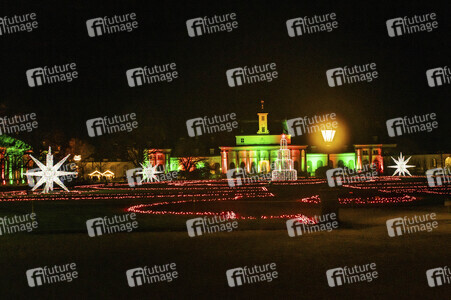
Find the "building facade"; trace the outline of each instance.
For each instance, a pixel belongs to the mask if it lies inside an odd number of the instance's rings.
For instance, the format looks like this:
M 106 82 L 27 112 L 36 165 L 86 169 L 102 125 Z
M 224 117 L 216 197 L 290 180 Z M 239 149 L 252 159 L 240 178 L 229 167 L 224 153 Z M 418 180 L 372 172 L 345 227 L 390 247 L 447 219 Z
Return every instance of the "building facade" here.
M 288 134 L 270 135 L 268 127 L 268 112 L 258 112 L 258 119 L 259 129 L 255 135 L 240 135 L 236 136 L 236 146 L 226 146 L 220 147 L 221 153 L 221 170 L 224 175 L 229 169 L 241 168 L 250 173 L 268 173 L 273 170 L 272 165 L 276 161 L 282 135 L 286 137 L 287 143 L 287 148 L 290 152 L 294 170 L 301 174 L 308 174 L 314 177 L 316 169 L 329 165 L 334 168 L 339 167 L 346 167 L 352 169 L 361 169 L 366 165 L 374 163 L 380 173 L 384 173 L 384 167 L 383 150 L 386 148 L 392 148 L 397 146 L 392 144 L 376 144 L 354 145 L 354 152 L 334 153 L 330 154 L 318 153 L 308 153 L 308 145 L 291 145 L 291 136 Z
M 4 135 L 0 135 L 0 181 L 2 185 L 25 184 L 27 183 L 25 172 L 30 169 L 33 163 L 30 154 L 32 151 L 30 146 L 23 142 L 14 138 Z

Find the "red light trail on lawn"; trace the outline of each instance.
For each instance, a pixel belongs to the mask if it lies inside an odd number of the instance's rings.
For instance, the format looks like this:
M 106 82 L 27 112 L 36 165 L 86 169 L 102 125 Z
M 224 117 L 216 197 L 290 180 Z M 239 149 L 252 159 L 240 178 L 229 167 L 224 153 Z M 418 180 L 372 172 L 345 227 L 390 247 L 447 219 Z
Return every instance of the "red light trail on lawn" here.
M 148 201 L 156 203 L 142 203 L 125 208 L 125 211 L 151 215 L 200 216 L 226 215 L 231 218 L 244 220 L 289 219 L 299 218 L 303 222 L 311 222 L 311 218 L 300 213 L 292 214 L 245 215 L 233 210 L 213 211 L 209 210 L 199 211 L 183 210 L 183 205 L 199 203 L 225 202 L 236 203 L 241 200 L 250 201 L 250 205 L 258 205 L 252 204 L 252 200 L 274 200 L 275 195 L 267 189 L 276 188 L 303 186 L 308 187 L 317 184 L 325 185 L 325 180 L 313 178 L 287 182 L 261 182 L 235 187 L 229 187 L 226 180 L 158 182 L 144 184 L 136 188 L 130 188 L 127 184 L 101 185 L 103 184 L 79 186 L 69 193 L 57 193 L 45 195 L 41 194 L 29 194 L 25 191 L 13 191 L 0 193 L 0 202 L 7 201 L 64 201 L 68 200 L 83 201 L 121 200 Z M 392 205 L 412 202 L 421 199 L 416 194 L 426 194 L 449 195 L 451 190 L 451 186 L 445 186 L 430 188 L 425 183 L 412 178 L 413 181 L 402 181 L 397 177 L 384 177 L 368 182 L 346 185 L 337 189 L 340 206 L 357 206 Z M 319 205 L 321 200 L 319 195 L 312 195 L 293 201 L 293 203 Z M 168 209 L 163 206 L 177 205 L 177 209 Z M 366 195 L 358 195 L 364 192 Z M 300 212 L 303 207 L 299 207 Z

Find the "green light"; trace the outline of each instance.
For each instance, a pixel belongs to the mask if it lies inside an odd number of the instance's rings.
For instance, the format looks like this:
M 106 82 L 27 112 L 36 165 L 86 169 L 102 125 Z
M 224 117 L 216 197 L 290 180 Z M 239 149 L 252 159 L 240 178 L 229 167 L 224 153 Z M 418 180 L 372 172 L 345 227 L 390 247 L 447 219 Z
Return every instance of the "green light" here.
M 308 153 L 306 154 L 307 160 L 307 171 L 311 174 L 309 175 L 314 175 L 315 172 L 317 168 L 321 167 L 326 165 L 327 159 L 327 154 L 312 153 Z
M 337 159 L 337 163 L 340 168 L 342 165 L 348 168 L 353 169 L 355 168 L 355 153 L 353 152 L 349 153 L 341 153 L 336 155 Z
M 20 174 L 20 178 L 15 178 L 17 183 L 25 183 L 25 179 L 23 176 L 24 171 L 23 158 L 25 152 L 31 149 L 31 146 L 19 140 L 9 136 L 5 135 L 0 135 L 0 148 L 6 148 L 5 155 L 4 169 L 5 173 L 5 181 L 10 184 L 14 184 L 14 175 Z M 13 162 L 18 162 L 16 171 L 13 169 L 14 165 Z

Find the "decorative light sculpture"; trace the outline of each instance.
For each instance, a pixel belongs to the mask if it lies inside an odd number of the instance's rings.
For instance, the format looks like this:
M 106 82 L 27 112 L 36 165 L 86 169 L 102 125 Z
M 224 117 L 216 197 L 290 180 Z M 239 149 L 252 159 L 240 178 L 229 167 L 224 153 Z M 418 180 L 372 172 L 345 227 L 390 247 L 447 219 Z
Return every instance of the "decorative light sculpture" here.
M 138 172 L 135 173 L 138 175 L 143 175 L 141 182 L 153 182 L 154 180 L 157 182 L 159 182 L 159 180 L 156 174 L 163 173 L 162 171 L 158 171 L 156 170 L 158 166 L 158 165 L 153 166 L 151 163 L 145 165 L 141 164 L 142 168 L 142 171 Z
M 53 183 L 57 184 L 66 191 L 69 192 L 69 191 L 62 181 L 58 177 L 60 176 L 75 175 L 78 173 L 76 172 L 58 171 L 58 170 L 71 154 L 68 155 L 55 165 L 53 165 L 53 156 L 51 153 L 51 149 L 49 146 L 49 150 L 46 156 L 46 165 L 43 164 L 31 155 L 30 156 L 40 169 L 40 171 L 27 172 L 23 175 L 41 177 L 32 189 L 33 192 L 39 187 L 45 183 L 45 186 L 42 193 L 48 193 L 49 191 L 53 191 Z
M 400 175 L 398 176 L 406 176 L 405 173 L 406 173 L 410 176 L 412 176 L 408 169 L 407 168 L 415 167 L 415 165 L 407 165 L 407 164 L 411 158 L 410 156 L 406 161 L 404 157 L 401 152 L 400 155 L 397 160 L 392 157 L 391 157 L 393 161 L 394 161 L 396 165 L 394 166 L 387 166 L 390 168 L 395 168 L 396 170 L 393 175 L 394 176 L 398 174 Z
M 272 172 L 272 181 L 297 180 L 297 171 L 293 167 L 293 162 L 291 158 L 291 154 L 290 149 L 287 148 L 287 141 L 284 133 L 280 142 L 280 148 L 277 154 L 277 158 L 274 163 L 274 168 L 275 168 Z

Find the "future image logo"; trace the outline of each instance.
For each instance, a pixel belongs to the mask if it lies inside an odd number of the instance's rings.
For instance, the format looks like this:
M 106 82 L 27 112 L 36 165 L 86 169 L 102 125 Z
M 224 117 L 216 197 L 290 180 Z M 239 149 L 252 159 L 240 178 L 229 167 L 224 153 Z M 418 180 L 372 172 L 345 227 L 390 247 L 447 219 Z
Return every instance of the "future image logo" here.
M 230 32 L 238 28 L 238 24 L 235 13 L 228 13 L 230 14 L 219 15 L 215 15 L 211 17 L 206 16 L 202 18 L 200 17 L 187 20 L 186 23 L 187 30 L 190 37 L 196 37 L 204 35 L 212 34 L 220 32 Z
M 238 228 L 238 223 L 236 220 L 236 215 L 232 212 L 228 212 L 219 216 L 207 217 L 201 217 L 187 220 L 186 223 L 188 234 L 191 238 L 192 237 L 200 236 L 204 234 L 209 234 L 219 232 L 230 232 Z
M 363 182 L 367 181 L 372 180 L 378 176 L 377 167 L 374 163 L 369 165 L 364 165 L 362 169 L 339 168 L 330 169 L 326 171 L 327 182 L 330 187 L 337 187 L 341 186 L 346 183 Z
M 401 235 L 427 231 L 428 232 L 432 231 L 438 227 L 438 223 L 436 220 L 436 213 L 431 213 L 422 215 L 410 217 L 407 216 L 390 219 L 386 221 L 386 225 L 389 237 L 396 237 Z
M 78 277 L 78 272 L 76 268 L 76 263 L 70 263 L 62 265 L 55 265 L 50 267 L 46 266 L 27 270 L 26 272 L 26 276 L 29 287 L 34 287 L 41 286 L 45 284 L 49 284 L 63 282 L 71 282 Z
M 315 216 L 310 219 L 306 217 L 303 218 L 301 217 L 296 218 L 287 220 L 286 223 L 287 230 L 290 237 L 294 237 L 312 233 L 317 232 L 325 231 L 329 232 L 333 230 L 338 228 L 338 222 L 336 213 L 332 213 L 319 216 Z
M 161 65 L 154 65 L 151 67 L 146 66 L 130 69 L 126 71 L 126 76 L 129 87 L 134 87 L 141 86 L 145 84 L 150 84 L 162 82 L 166 82 L 169 83 L 178 78 L 178 72 L 176 68 L 176 63 L 168 63 Z
M 436 121 L 437 117 L 436 113 L 431 113 L 427 114 L 421 115 L 416 115 L 409 117 L 407 116 L 390 119 L 386 121 L 386 125 L 389 137 L 395 137 L 400 136 L 404 134 L 409 134 L 423 132 L 430 132 L 434 129 L 438 129 L 438 122 Z
M 236 120 L 236 113 L 229 113 L 222 115 L 215 115 L 210 117 L 206 116 L 202 118 L 200 117 L 187 120 L 186 123 L 189 137 L 193 137 L 200 136 L 204 134 L 209 134 L 223 132 L 230 132 L 234 129 L 238 128 L 238 123 Z
M 427 270 L 426 272 L 426 276 L 429 287 L 435 287 L 440 286 L 451 283 L 451 272 L 448 266 L 444 266 L 446 267 L 441 267 Z
M 135 213 L 128 213 L 130 214 L 119 215 L 115 215 L 111 217 L 102 217 L 90 219 L 86 221 L 86 225 L 89 237 L 95 237 L 100 236 L 106 234 L 111 234 L 121 232 L 130 232 L 138 228 L 138 224 Z
M 308 16 L 291 19 L 286 21 L 286 25 L 289 37 L 294 37 L 303 35 L 308 34 L 312 34 L 325 31 L 330 32 L 338 27 L 338 23 L 336 20 L 336 13 L 330 13 L 322 15 L 316 15 L 309 17 Z
M 14 234 L 20 232 L 32 232 L 33 230 L 38 228 L 38 223 L 36 219 L 36 214 L 32 213 L 30 214 L 8 216 L 0 217 L 0 235 Z
M 445 84 L 451 84 L 451 71 L 449 67 L 445 66 L 446 67 L 442 67 L 426 70 L 426 75 L 429 87 L 434 87 L 441 86 Z
M 376 63 L 370 63 L 362 65 L 356 65 L 349 67 L 348 66 L 330 69 L 326 71 L 326 75 L 329 87 L 333 87 L 340 86 L 347 84 L 351 84 L 361 82 L 371 82 L 378 77 L 378 73 L 376 69 Z
M 247 266 L 230 269 L 226 271 L 226 276 L 229 287 L 236 287 L 241 286 L 245 284 L 249 284 L 261 282 L 271 282 L 278 277 L 278 273 L 276 269 L 276 263 L 270 263 L 262 265 L 256 265 L 249 267 Z
M 425 31 L 430 32 L 433 30 L 438 28 L 438 23 L 436 20 L 436 13 L 428 13 L 430 14 L 418 15 L 420 16 L 415 15 L 412 17 L 400 17 L 387 20 L 386 23 L 387 30 L 390 37 L 396 37 L 401 36 L 407 34 L 412 34 Z
M 247 66 L 230 69 L 226 71 L 226 76 L 229 87 L 234 87 L 241 86 L 247 84 L 252 84 L 262 82 L 271 82 L 278 77 L 278 73 L 276 67 L 276 63 L 270 63 L 262 65 L 256 65 L 249 67 Z
M 228 185 L 231 187 L 240 186 L 244 184 L 249 184 L 261 181 L 269 181 L 273 178 L 271 172 L 266 174 L 260 173 L 261 174 L 253 173 L 248 173 L 242 168 L 234 168 L 236 169 L 231 169 L 227 170 L 226 176 L 227 176 Z M 274 165 L 274 162 L 271 164 Z
M 321 116 L 315 115 L 312 117 L 302 117 L 290 119 L 287 120 L 287 128 L 288 132 L 291 137 L 301 136 L 304 134 L 309 134 L 319 132 L 325 130 L 336 129 L 338 126 L 338 121 L 336 121 L 336 116 L 335 112 L 330 114 L 320 115 Z
M 138 28 L 138 24 L 135 12 L 122 15 L 116 15 L 109 17 L 106 16 L 102 18 L 100 17 L 87 20 L 86 23 L 87 30 L 90 37 L 94 37 L 101 36 L 105 34 L 112 34 L 120 32 L 130 32 Z
M 445 184 L 450 184 L 451 182 L 451 170 L 448 168 L 434 168 L 436 169 L 431 169 L 426 171 L 426 175 L 429 187 L 432 187 L 441 186 Z
M 130 114 L 119 115 L 115 115 L 111 117 L 106 116 L 102 118 L 102 117 L 90 119 L 86 121 L 87 130 L 90 137 L 95 137 L 100 136 L 104 134 L 111 134 L 121 132 L 130 132 L 138 127 L 136 113 L 128 113 Z
M 29 14 L 9 16 L 0 17 L 0 35 L 7 35 L 16 33 L 21 32 L 31 32 L 38 28 L 38 24 L 37 20 L 36 13 L 27 13 Z
M 4 134 L 8 135 L 17 134 L 23 132 L 30 132 L 38 127 L 38 123 L 36 113 L 29 113 L 31 114 L 15 115 L 9 118 L 8 116 L 0 117 L 0 135 Z
M 45 84 L 52 84 L 62 82 L 71 82 L 78 77 L 78 72 L 76 68 L 76 63 L 70 63 L 62 65 L 55 65 L 51 67 L 46 66 L 30 69 L 26 71 L 26 75 L 29 87 L 34 87 L 41 86 Z
M 169 263 L 171 264 L 159 265 L 155 265 L 151 267 L 145 266 L 127 270 L 126 272 L 127 282 L 130 287 L 134 287 L 141 286 L 145 284 L 149 284 L 161 282 L 171 282 L 179 276 L 178 272 L 176 268 L 176 263 Z
M 329 287 L 335 287 L 364 281 L 371 282 L 378 278 L 378 273 L 376 269 L 376 263 L 369 263 L 371 264 L 359 265 L 355 265 L 351 267 L 346 266 L 344 267 L 340 267 L 327 270 L 326 273 L 327 280 Z

